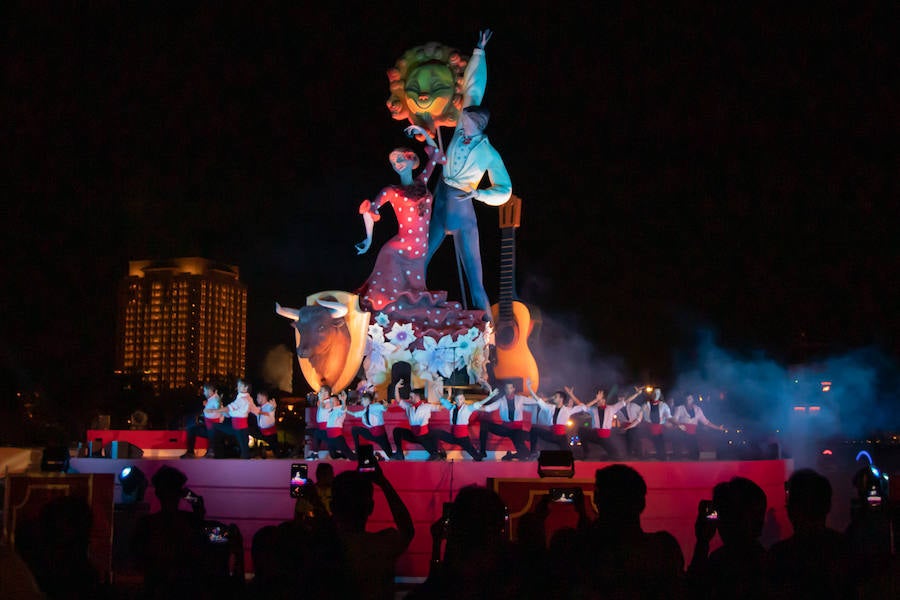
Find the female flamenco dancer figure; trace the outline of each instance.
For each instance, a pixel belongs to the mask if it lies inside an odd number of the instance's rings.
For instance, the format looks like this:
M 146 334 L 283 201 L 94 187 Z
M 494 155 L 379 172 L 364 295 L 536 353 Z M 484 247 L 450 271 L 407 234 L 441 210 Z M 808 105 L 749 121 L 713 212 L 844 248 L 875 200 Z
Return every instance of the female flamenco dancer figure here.
M 395 236 L 383 245 L 378 254 L 374 268 L 369 278 L 358 291 L 363 305 L 372 310 L 380 311 L 397 301 L 402 293 L 426 292 L 425 272 L 429 225 L 433 198 L 427 187 L 427 183 L 436 165 L 446 163 L 445 157 L 427 131 L 417 126 L 410 126 L 404 130 L 408 136 L 422 135 L 427 143 L 425 150 L 428 157 L 427 163 L 414 179 L 413 172 L 419 165 L 419 159 L 414 151 L 407 148 L 397 148 L 390 153 L 389 161 L 400 177 L 400 185 L 386 186 L 374 201 L 364 200 L 359 209 L 365 222 L 367 238 L 355 246 L 359 254 L 365 254 L 371 245 L 373 225 L 380 219 L 379 210 L 385 203 L 390 203 L 396 214 L 399 230 Z

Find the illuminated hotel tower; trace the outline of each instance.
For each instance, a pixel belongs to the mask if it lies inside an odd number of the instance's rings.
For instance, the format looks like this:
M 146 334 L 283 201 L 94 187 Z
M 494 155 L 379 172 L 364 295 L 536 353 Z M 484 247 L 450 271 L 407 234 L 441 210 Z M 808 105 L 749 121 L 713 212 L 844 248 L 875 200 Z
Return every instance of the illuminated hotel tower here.
M 119 295 L 117 374 L 140 374 L 157 392 L 196 384 L 211 377 L 244 377 L 245 367 L 247 292 L 244 284 L 240 282 L 238 267 L 193 257 L 158 261 L 130 261 L 128 275 L 121 283 Z

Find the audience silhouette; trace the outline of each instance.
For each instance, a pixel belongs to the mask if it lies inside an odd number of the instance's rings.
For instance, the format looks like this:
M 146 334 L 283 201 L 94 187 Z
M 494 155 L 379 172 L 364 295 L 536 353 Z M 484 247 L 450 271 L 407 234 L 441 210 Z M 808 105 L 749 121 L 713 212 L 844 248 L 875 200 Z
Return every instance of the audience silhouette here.
M 615 464 L 596 470 L 593 494 L 597 517 L 589 520 L 585 495 L 577 491 L 572 503 L 579 517 L 577 526 L 558 529 L 548 538 L 547 523 L 554 497 L 541 492 L 532 512 L 519 516 L 514 543 L 510 538 L 508 510 L 498 493 L 475 484 L 462 488 L 431 528 L 434 550 L 431 570 L 425 582 L 408 592 L 407 599 L 554 599 L 695 598 L 703 600 L 766 598 L 852 598 L 892 596 L 892 560 L 887 516 L 866 500 L 866 481 L 859 482 L 861 503 L 845 535 L 826 526 L 833 488 L 825 477 L 809 468 L 796 471 L 786 483 L 787 512 L 794 533 L 766 551 L 760 540 L 770 503 L 760 485 L 740 476 L 715 484 L 710 500 L 700 501 L 694 526 L 696 542 L 689 568 L 685 573 L 683 551 L 669 531 L 644 532 L 641 521 L 649 490 L 642 476 L 629 465 Z M 294 520 L 260 528 L 253 537 L 251 550 L 255 575 L 248 585 L 226 589 L 212 585 L 209 545 L 204 533 L 202 503 L 194 513 L 177 509 L 185 493 L 186 477 L 174 468 L 162 467 L 152 478 L 161 509 L 141 520 L 132 545 L 145 574 L 144 597 L 246 598 L 339 597 L 386 600 L 400 596 L 395 588 L 395 565 L 411 544 L 415 531 L 410 512 L 376 462 L 374 472 L 343 471 L 330 484 L 331 514 L 326 510 L 316 484 L 304 485 Z M 109 597 L 85 558 L 90 511 L 73 505 L 48 509 L 42 529 L 59 531 L 64 543 L 29 563 L 46 597 Z M 395 525 L 375 532 L 366 529 L 375 507 L 375 487 L 381 488 Z M 47 579 L 49 564 L 66 565 L 58 582 Z M 718 532 L 722 546 L 710 553 L 711 542 Z
M 597 470 L 595 476 L 594 500 L 598 516 L 594 522 L 583 528 L 578 556 L 585 557 L 586 562 L 578 574 L 575 596 L 586 598 L 680 598 L 684 596 L 683 570 L 684 566 L 683 554 L 674 536 L 664 531 L 648 533 L 642 530 L 640 518 L 646 504 L 647 486 L 642 476 L 631 466 L 615 464 Z
M 701 500 L 695 525 L 696 542 L 693 557 L 688 571 L 689 595 L 694 598 L 711 599 L 754 599 L 764 597 L 764 585 L 765 549 L 759 541 L 766 515 L 767 501 L 764 491 L 750 479 L 735 477 L 729 481 L 720 483 L 713 489 L 711 506 Z M 723 546 L 709 555 L 709 545 L 717 530 Z
M 801 469 L 792 474 L 786 485 L 788 517 L 794 529 L 792 536 L 773 545 L 768 552 L 766 568 L 768 577 L 767 595 L 772 598 L 813 598 L 817 599 L 844 598 L 852 596 L 848 547 L 844 535 L 826 526 L 826 520 L 831 508 L 832 488 L 828 479 L 811 469 Z

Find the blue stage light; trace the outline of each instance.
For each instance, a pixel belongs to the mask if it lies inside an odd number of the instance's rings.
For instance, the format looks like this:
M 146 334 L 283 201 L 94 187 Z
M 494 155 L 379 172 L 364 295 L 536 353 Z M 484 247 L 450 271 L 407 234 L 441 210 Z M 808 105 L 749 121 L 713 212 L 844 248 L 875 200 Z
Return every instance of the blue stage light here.
M 139 468 L 130 465 L 123 468 L 118 475 L 118 479 L 121 486 L 121 504 L 131 504 L 142 501 L 148 485 L 148 481 L 145 475 Z

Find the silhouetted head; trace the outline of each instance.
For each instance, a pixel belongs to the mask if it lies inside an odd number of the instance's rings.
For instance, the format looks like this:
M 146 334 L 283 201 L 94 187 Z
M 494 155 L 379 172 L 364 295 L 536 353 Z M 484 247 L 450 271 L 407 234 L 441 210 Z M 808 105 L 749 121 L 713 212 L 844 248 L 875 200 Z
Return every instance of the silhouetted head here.
M 639 473 L 633 468 L 623 464 L 615 464 L 597 470 L 595 476 L 595 483 L 594 500 L 601 522 L 629 522 L 633 524 L 634 520 L 638 520 L 645 507 L 647 489 L 645 481 Z
M 758 539 L 762 532 L 767 506 L 767 498 L 762 488 L 752 481 L 742 477 L 734 477 L 730 481 L 717 484 L 713 491 L 713 503 L 718 513 L 718 519 L 717 526 L 720 536 L 725 544 Z
M 358 530 L 364 529 L 367 521 L 374 509 L 374 485 L 368 477 L 354 470 L 349 470 L 343 472 L 335 477 L 332 486 L 332 495 L 331 504 L 332 514 L 336 522 L 343 526 Z
M 451 509 L 447 533 L 447 547 L 462 552 L 482 549 L 495 545 L 504 540 L 508 515 L 506 506 L 498 494 L 487 488 L 470 484 L 459 491 Z
M 174 509 L 184 494 L 184 488 L 188 478 L 179 470 L 164 464 L 152 477 L 151 482 L 154 488 L 154 492 L 164 509 Z
M 515 384 L 511 383 L 506 383 L 504 386 L 504 392 L 507 397 L 511 397 L 515 395 L 517 390 Z
M 811 469 L 802 469 L 793 473 L 786 485 L 788 516 L 796 530 L 799 525 L 811 524 L 824 526 L 825 521 L 831 508 L 832 488 L 828 479 Z
M 324 486 L 328 486 L 332 485 L 335 477 L 333 466 L 329 463 L 323 462 L 317 465 L 315 476 L 316 485 Z

